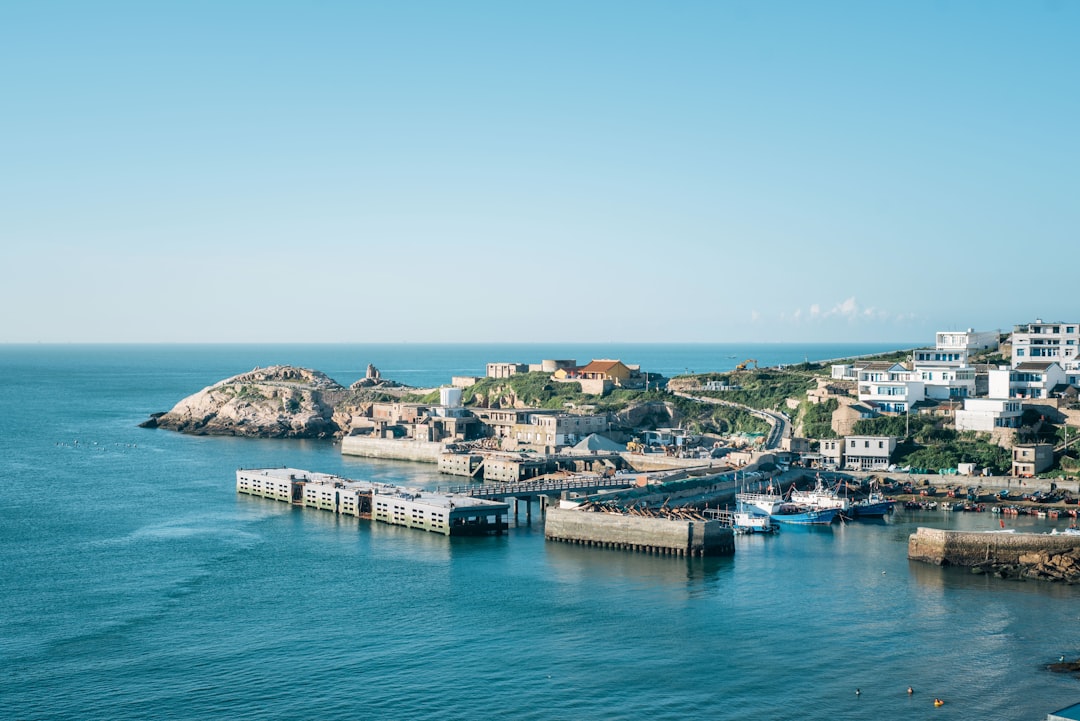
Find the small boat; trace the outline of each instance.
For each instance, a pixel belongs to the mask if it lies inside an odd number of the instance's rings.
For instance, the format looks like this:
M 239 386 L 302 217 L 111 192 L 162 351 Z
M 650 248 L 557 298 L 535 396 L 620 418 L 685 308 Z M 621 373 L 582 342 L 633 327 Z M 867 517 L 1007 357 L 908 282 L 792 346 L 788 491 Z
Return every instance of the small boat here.
M 736 511 L 733 515 L 733 522 L 732 527 L 735 532 L 740 534 L 761 533 L 774 533 L 778 531 L 779 527 L 771 521 L 770 517 L 766 515 L 753 513 L 742 511 Z

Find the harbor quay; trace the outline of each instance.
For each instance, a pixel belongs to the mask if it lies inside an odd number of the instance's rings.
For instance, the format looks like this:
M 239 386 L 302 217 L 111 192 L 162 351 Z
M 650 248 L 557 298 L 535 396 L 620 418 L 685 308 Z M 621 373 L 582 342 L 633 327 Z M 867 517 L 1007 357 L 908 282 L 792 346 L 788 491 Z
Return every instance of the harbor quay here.
M 662 555 L 691 556 L 731 555 L 735 552 L 733 530 L 716 520 L 689 520 L 645 517 L 624 513 L 587 512 L 579 509 L 550 508 L 545 518 L 545 540 Z
M 508 529 L 509 504 L 499 501 L 472 498 L 466 495 L 431 492 L 363 481 L 351 480 L 332 475 L 287 468 L 239 469 L 236 473 L 237 492 L 310 508 L 427 531 L 449 536 L 499 534 Z
M 909 536 L 908 553 L 909 559 L 941 565 L 976 566 L 983 564 L 1013 564 L 1022 562 L 1025 557 L 1039 553 L 1058 554 L 1065 553 L 1080 547 L 1080 535 L 1001 532 L 965 532 L 919 527 L 915 533 Z
M 719 521 L 702 518 L 649 518 L 633 512 L 588 512 L 579 508 L 549 507 L 543 500 L 620 484 L 631 485 L 632 480 L 589 477 L 508 485 L 461 487 L 458 492 L 409 489 L 391 485 L 349 479 L 290 467 L 242 469 L 236 471 L 236 492 L 289 504 L 451 536 L 497 534 L 507 531 L 510 506 L 503 498 L 515 497 L 514 516 L 519 497 L 528 503 L 539 498 L 545 515 L 545 539 L 553 541 L 671 556 L 703 556 L 735 553 L 732 529 Z M 467 492 L 488 495 L 484 498 L 471 497 Z

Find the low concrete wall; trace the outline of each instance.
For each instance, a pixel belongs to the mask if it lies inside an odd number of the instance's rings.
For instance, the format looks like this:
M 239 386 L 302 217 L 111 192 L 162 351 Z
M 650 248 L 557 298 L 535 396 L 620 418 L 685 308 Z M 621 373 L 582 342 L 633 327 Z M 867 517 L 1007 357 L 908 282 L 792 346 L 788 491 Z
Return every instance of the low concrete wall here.
M 1055 479 L 1021 478 L 1010 476 L 974 476 L 926 474 L 891 473 L 883 471 L 858 472 L 854 471 L 823 471 L 819 472 L 831 477 L 837 475 L 863 479 L 870 477 L 885 478 L 901 482 L 909 481 L 919 489 L 925 480 L 930 486 L 940 489 L 953 486 L 974 487 L 981 486 L 985 491 L 990 492 L 1007 489 L 1012 493 L 1030 493 L 1038 490 L 1050 491 L 1052 486 L 1058 489 L 1080 494 L 1080 480 L 1075 479 L 1063 480 Z M 819 471 L 815 469 L 800 469 L 807 478 L 812 479 Z
M 640 454 L 628 452 L 621 452 L 617 454 L 622 458 L 626 465 L 636 471 L 651 471 L 692 468 L 714 468 L 720 470 L 729 467 L 728 463 L 721 459 L 680 458 L 668 456 L 662 453 L 652 453 Z
M 908 555 L 910 559 L 942 565 L 973 566 L 985 563 L 1018 563 L 1022 555 L 1044 551 L 1058 553 L 1080 547 L 1080 536 L 1013 533 L 962 532 L 937 529 L 919 528 L 909 538 Z
M 363 436 L 345 436 L 341 442 L 341 454 L 384 459 L 417 461 L 432 463 L 438 463 L 439 457 L 445 450 L 444 444 L 437 442 L 374 438 Z
M 608 548 L 685 556 L 734 554 L 733 532 L 716 521 L 687 521 L 582 511 L 571 509 L 548 508 L 545 520 L 545 536 L 547 540 L 568 542 Z

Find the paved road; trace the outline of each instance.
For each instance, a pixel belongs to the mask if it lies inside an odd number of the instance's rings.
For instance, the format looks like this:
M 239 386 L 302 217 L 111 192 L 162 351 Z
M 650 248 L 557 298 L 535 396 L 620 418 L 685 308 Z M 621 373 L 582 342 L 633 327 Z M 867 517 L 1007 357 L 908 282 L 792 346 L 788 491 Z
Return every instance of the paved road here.
M 762 410 L 741 404 L 715 398 L 695 396 L 686 392 L 674 391 L 675 395 L 700 402 L 737 408 L 745 411 L 768 422 L 771 428 L 764 445 L 764 449 L 775 449 L 779 447 L 782 439 L 791 437 L 792 429 L 790 420 L 785 414 Z

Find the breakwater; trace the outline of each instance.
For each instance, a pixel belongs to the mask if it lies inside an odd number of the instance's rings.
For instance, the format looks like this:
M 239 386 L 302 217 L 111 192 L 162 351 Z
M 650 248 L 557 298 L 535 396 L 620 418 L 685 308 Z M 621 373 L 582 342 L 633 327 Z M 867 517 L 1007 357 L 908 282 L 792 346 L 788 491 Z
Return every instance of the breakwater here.
M 689 556 L 723 555 L 734 553 L 734 536 L 732 530 L 721 525 L 720 521 L 682 520 L 644 517 L 626 514 L 587 512 L 576 509 L 549 508 L 545 520 L 545 536 L 546 540 L 664 555 Z
M 942 565 L 971 566 L 1033 565 L 1073 553 L 1080 548 L 1080 535 L 994 532 L 966 532 L 924 528 L 920 526 L 915 533 L 909 536 L 908 551 L 909 559 Z
M 366 436 L 347 436 L 341 439 L 340 451 L 344 455 L 348 455 L 389 460 L 401 460 L 431 463 L 438 463 L 440 455 L 445 451 L 445 444 L 439 442 L 382 438 L 377 438 Z

